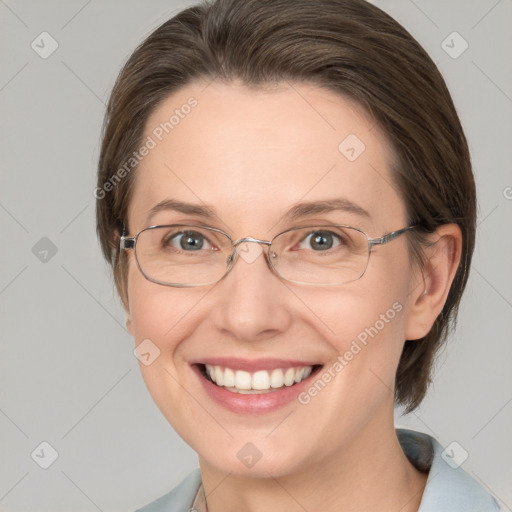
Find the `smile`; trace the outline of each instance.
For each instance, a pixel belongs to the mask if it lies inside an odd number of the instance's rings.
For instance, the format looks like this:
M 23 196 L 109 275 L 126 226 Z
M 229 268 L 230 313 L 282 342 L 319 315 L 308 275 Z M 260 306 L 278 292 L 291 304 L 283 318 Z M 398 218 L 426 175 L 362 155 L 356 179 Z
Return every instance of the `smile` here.
M 310 362 L 273 359 L 248 360 L 233 358 L 211 358 L 203 361 L 191 361 L 191 368 L 198 377 L 204 391 L 211 400 L 222 407 L 238 414 L 259 415 L 277 410 L 285 406 L 294 404 L 300 392 L 305 390 L 310 382 L 324 365 Z
M 215 384 L 222 387 L 231 392 L 245 394 L 255 394 L 272 392 L 284 387 L 290 387 L 306 379 L 311 373 L 314 367 L 310 366 L 282 368 L 277 368 L 270 371 L 264 370 L 258 370 L 254 372 L 233 369 L 216 365 L 208 365 L 204 365 L 205 375 L 208 378 Z

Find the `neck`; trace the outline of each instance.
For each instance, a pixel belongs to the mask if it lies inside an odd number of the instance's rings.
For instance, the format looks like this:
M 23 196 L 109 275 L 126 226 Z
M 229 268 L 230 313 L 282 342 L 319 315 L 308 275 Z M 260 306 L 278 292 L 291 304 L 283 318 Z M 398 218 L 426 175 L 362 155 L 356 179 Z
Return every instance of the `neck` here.
M 417 471 L 402 452 L 392 422 L 385 430 L 381 424 L 373 428 L 369 425 L 346 446 L 339 450 L 331 452 L 319 462 L 308 466 L 302 465 L 300 470 L 283 476 L 276 477 L 267 472 L 268 477 L 256 478 L 223 473 L 200 458 L 200 462 L 203 484 L 207 499 L 208 512 L 266 512 L 270 510 L 277 512 L 302 512 L 306 510 L 320 510 L 327 512 L 371 510 L 375 512 L 396 511 L 417 512 L 428 475 Z

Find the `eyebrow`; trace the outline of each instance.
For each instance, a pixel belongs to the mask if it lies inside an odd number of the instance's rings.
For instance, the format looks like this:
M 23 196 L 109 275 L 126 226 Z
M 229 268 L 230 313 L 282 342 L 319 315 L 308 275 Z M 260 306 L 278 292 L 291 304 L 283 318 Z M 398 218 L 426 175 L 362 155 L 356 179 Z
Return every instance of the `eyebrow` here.
M 161 211 L 167 211 L 169 210 L 178 212 L 189 215 L 194 215 L 208 219 L 210 219 L 217 216 L 214 208 L 204 205 L 200 205 L 179 201 L 172 199 L 165 199 L 157 204 L 148 211 L 147 222 L 157 213 Z
M 362 217 L 370 218 L 368 211 L 350 200 L 343 198 L 337 198 L 335 199 L 312 202 L 305 202 L 297 204 L 290 209 L 284 216 L 284 218 L 294 220 L 309 215 L 327 213 L 334 211 L 343 211 L 349 213 L 355 214 Z
M 355 214 L 361 217 L 371 218 L 370 214 L 363 208 L 350 200 L 343 198 L 336 198 L 328 200 L 309 202 L 303 202 L 295 205 L 281 218 L 288 220 L 296 220 L 309 215 L 327 213 L 335 211 L 343 211 L 349 213 Z M 201 205 L 184 202 L 173 199 L 165 199 L 157 204 L 148 211 L 147 222 L 157 213 L 161 211 L 174 211 L 189 215 L 193 215 L 207 219 L 220 218 L 213 207 L 206 205 Z

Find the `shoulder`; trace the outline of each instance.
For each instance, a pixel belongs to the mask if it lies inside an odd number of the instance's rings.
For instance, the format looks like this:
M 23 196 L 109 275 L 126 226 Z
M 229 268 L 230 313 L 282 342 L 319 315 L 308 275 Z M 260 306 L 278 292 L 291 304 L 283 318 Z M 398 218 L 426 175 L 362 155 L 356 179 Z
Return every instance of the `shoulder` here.
M 397 435 L 403 450 L 411 462 L 419 469 L 428 472 L 427 482 L 418 512 L 492 512 L 502 510 L 493 496 L 489 493 L 456 462 L 457 456 L 452 448 L 444 450 L 442 446 L 432 437 L 422 433 L 403 429 L 397 429 Z
M 154 501 L 136 511 L 137 512 L 188 512 L 191 507 L 201 483 L 201 475 L 198 468 L 191 473 L 176 487 L 166 494 Z

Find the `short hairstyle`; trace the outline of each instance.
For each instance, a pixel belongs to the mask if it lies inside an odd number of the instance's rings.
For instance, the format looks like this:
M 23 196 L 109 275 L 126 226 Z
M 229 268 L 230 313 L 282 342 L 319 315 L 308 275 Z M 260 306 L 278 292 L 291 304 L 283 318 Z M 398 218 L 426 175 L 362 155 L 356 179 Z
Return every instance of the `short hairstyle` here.
M 216 79 L 228 83 L 239 80 L 248 87 L 260 88 L 285 81 L 310 83 L 354 100 L 373 116 L 388 140 L 394 159 L 391 170 L 395 186 L 405 204 L 409 223 L 419 227 L 408 234 L 408 245 L 413 261 L 423 265 L 426 236 L 442 224 L 457 223 L 463 233 L 461 260 L 442 312 L 427 335 L 420 340 L 406 340 L 396 373 L 395 402 L 411 411 L 419 405 L 427 391 L 436 354 L 454 325 L 461 297 L 467 281 L 474 246 L 476 223 L 476 194 L 467 142 L 447 86 L 436 66 L 420 44 L 397 22 L 377 7 L 363 0 L 213 0 L 185 9 L 156 29 L 139 45 L 120 71 L 108 102 L 103 128 L 98 170 L 97 207 L 97 231 L 104 256 L 113 267 L 114 279 L 123 304 L 127 308 L 127 257 L 118 247 L 119 236 L 125 224 L 137 167 L 120 175 L 119 170 L 140 146 L 148 118 L 161 102 L 174 92 L 195 81 Z

